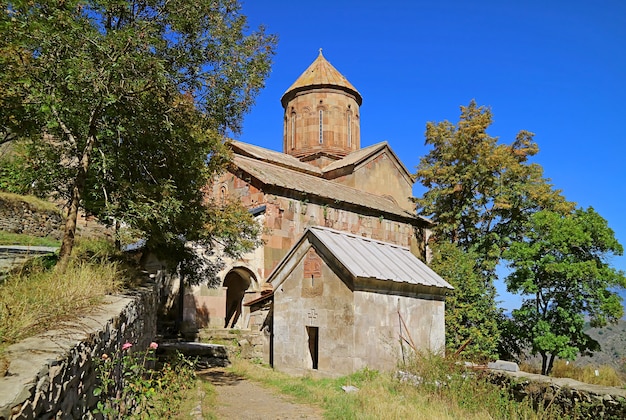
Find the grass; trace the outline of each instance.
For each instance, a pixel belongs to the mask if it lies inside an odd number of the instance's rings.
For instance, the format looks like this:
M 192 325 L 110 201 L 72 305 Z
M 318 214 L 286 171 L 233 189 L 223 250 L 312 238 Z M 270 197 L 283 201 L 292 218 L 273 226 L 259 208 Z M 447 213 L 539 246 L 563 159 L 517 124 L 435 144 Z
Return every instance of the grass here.
M 37 246 L 60 247 L 60 241 L 52 238 L 31 236 L 29 235 L 19 234 L 3 231 L 0 230 L 0 245 L 14 245 L 33 246 Z
M 193 417 L 190 413 L 196 411 L 199 405 L 201 410 L 203 419 L 213 420 L 217 419 L 214 414 L 217 403 L 217 394 L 214 386 L 209 382 L 199 377 L 197 377 L 192 387 L 186 389 L 182 397 L 182 401 L 180 405 L 178 415 L 172 417 L 173 419 L 180 420 L 188 419 Z
M 572 362 L 568 363 L 564 360 L 556 360 L 554 364 L 550 377 L 569 378 L 586 383 L 604 386 L 621 387 L 625 387 L 626 383 L 622 375 L 612 367 L 608 366 L 595 366 L 591 365 L 579 366 Z M 531 373 L 541 373 L 540 367 L 528 364 L 523 364 L 519 369 Z M 596 370 L 598 373 L 596 376 Z
M 125 280 L 130 282 L 135 274 L 119 260 L 114 253 L 112 244 L 99 240 L 97 241 L 82 241 L 76 244 L 72 262 L 64 274 L 60 275 L 54 271 L 55 258 L 45 257 L 31 260 L 19 271 L 11 273 L 0 285 L 0 357 L 6 347 L 18 341 L 46 330 L 57 327 L 63 322 L 79 316 L 102 301 L 105 295 L 120 291 Z
M 55 204 L 45 200 L 43 200 L 34 196 L 27 196 L 21 195 L 5 192 L 0 192 L 0 200 L 4 200 L 12 203 L 16 203 L 20 202 L 29 204 L 34 210 L 45 211 L 52 211 L 56 212 L 60 214 L 59 210 Z
M 309 376 L 301 377 L 292 377 L 274 370 L 242 360 L 234 360 L 232 368 L 233 372 L 294 397 L 298 402 L 316 405 L 324 409 L 324 417 L 332 419 L 528 419 L 552 419 L 563 418 L 557 409 L 534 411 L 531 401 L 515 402 L 507 392 L 492 384 L 479 374 L 467 372 L 452 361 L 429 355 L 421 355 L 401 369 L 421 379 L 419 386 L 410 380 L 402 382 L 391 374 L 367 370 L 360 371 L 352 375 L 331 379 L 315 379 Z M 344 385 L 353 385 L 360 389 L 357 393 L 346 393 L 340 387 Z

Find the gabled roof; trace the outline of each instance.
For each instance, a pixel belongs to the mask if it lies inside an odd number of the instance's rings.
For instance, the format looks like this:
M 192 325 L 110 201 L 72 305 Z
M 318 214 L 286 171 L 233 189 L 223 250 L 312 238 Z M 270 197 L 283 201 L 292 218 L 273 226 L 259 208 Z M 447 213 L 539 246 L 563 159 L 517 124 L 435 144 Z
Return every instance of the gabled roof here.
M 391 148 L 387 142 L 383 140 L 383 142 L 366 147 L 353 152 L 341 159 L 331 163 L 322 169 L 324 174 L 325 175 L 337 170 L 351 166 L 355 167 L 366 161 L 373 156 L 383 151 L 390 156 L 400 171 L 411 183 L 414 182 L 413 177 Z
M 453 291 L 453 287 L 423 262 L 410 252 L 408 248 L 347 233 L 324 227 L 309 227 L 302 236 L 268 277 L 268 282 L 277 281 L 273 286 L 275 291 L 290 274 L 283 271 L 291 271 L 306 253 L 302 246 L 308 243 L 323 255 L 331 255 L 352 278 L 355 282 L 372 280 L 417 286 L 422 286 L 441 292 L 445 289 Z M 395 288 L 390 285 L 389 289 Z
M 241 142 L 234 140 L 229 141 L 231 147 L 235 153 L 262 161 L 272 163 L 284 167 L 294 169 L 298 171 L 320 176 L 322 175 L 322 170 L 319 168 L 301 161 L 293 156 L 257 146 L 247 143 Z
M 346 203 L 405 218 L 431 222 L 426 219 L 415 215 L 404 210 L 387 198 L 366 192 L 338 183 L 304 173 L 299 172 L 255 159 L 239 155 L 235 155 L 232 162 L 240 169 L 264 184 L 280 187 L 308 195 L 316 196 L 339 202 Z
M 298 92 L 315 87 L 319 88 L 326 87 L 332 87 L 340 89 L 354 95 L 359 107 L 362 103 L 362 98 L 360 94 L 352 84 L 324 58 L 321 49 L 316 59 L 287 90 L 281 99 L 281 102 L 284 108 L 286 103 Z

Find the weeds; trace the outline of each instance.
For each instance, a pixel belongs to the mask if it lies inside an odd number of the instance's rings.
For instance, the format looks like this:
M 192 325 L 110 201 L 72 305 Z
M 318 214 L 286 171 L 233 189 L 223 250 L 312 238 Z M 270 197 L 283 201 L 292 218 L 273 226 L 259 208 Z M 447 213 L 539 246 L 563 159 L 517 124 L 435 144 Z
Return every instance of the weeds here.
M 94 396 L 99 398 L 94 414 L 100 414 L 106 419 L 129 418 L 143 419 L 156 418 L 172 418 L 180 411 L 181 407 L 187 396 L 186 392 L 193 386 L 195 377 L 194 364 L 179 354 L 175 360 L 159 364 L 155 356 L 155 351 L 158 345 L 153 343 L 143 352 L 131 352 L 132 344 L 126 342 L 116 355 L 110 356 L 105 354 L 97 367 L 98 377 L 98 385 L 94 390 Z

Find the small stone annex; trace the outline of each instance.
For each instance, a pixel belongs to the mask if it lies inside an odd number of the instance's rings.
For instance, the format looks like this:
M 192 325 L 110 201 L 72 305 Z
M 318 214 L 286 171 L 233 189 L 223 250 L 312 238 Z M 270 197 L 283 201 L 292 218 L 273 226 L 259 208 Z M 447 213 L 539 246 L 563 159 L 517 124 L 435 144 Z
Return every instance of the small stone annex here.
M 330 375 L 347 374 L 366 367 L 390 371 L 411 347 L 439 349 L 445 346 L 444 325 L 444 306 L 445 292 L 452 289 L 450 285 L 410 252 L 408 248 L 322 227 L 309 227 L 273 272 L 268 279 L 273 288 L 272 347 L 271 364 L 278 369 L 298 373 L 312 369 Z
M 280 341 L 277 330 L 271 341 L 271 309 L 273 299 L 277 299 L 273 311 L 274 320 L 282 319 L 284 305 L 279 303 L 270 275 L 302 239 L 306 229 L 317 227 L 331 228 L 336 231 L 401 247 L 422 260 L 426 260 L 430 221 L 416 215 L 414 204 L 411 200 L 413 177 L 385 141 L 361 149 L 360 122 L 361 94 L 325 59 L 320 50 L 319 56 L 282 96 L 284 133 L 282 153 L 239 141 L 229 142 L 233 152 L 233 162 L 229 170 L 216 179 L 209 194 L 218 200 L 240 199 L 264 228 L 263 245 L 239 261 L 230 261 L 220 275 L 222 287 L 212 289 L 203 284 L 188 291 L 184 300 L 184 321 L 199 328 L 209 326 L 259 330 L 265 328 L 268 345 L 267 357 L 277 361 Z M 444 336 L 443 297 L 448 284 L 444 282 L 428 293 L 406 292 L 401 299 L 424 299 L 430 303 L 415 313 L 407 309 L 405 320 L 433 330 L 413 337 L 418 347 L 439 350 Z M 390 298 L 384 304 L 395 317 L 392 325 L 398 326 L 397 301 Z M 294 299 L 290 303 L 290 310 L 312 310 L 310 303 Z M 319 343 L 325 343 L 324 330 L 319 326 Z M 315 325 L 302 325 L 302 333 Z M 380 293 L 395 296 L 390 290 Z M 350 284 L 346 278 L 339 276 L 345 284 Z M 355 362 L 355 368 L 361 367 L 362 362 Z M 405 308 L 412 308 L 413 304 L 406 303 Z

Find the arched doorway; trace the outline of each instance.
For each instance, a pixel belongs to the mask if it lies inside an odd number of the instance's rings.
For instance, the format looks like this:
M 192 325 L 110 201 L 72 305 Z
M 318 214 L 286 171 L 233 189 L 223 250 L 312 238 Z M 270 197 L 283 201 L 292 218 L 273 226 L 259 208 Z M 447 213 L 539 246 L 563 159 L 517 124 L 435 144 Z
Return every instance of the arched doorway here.
M 223 284 L 226 289 L 226 302 L 224 328 L 232 328 L 237 326 L 242 314 L 242 305 L 245 293 L 251 289 L 254 290 L 258 289 L 258 285 L 256 279 L 251 271 L 243 267 L 237 267 L 229 271 L 225 277 Z

